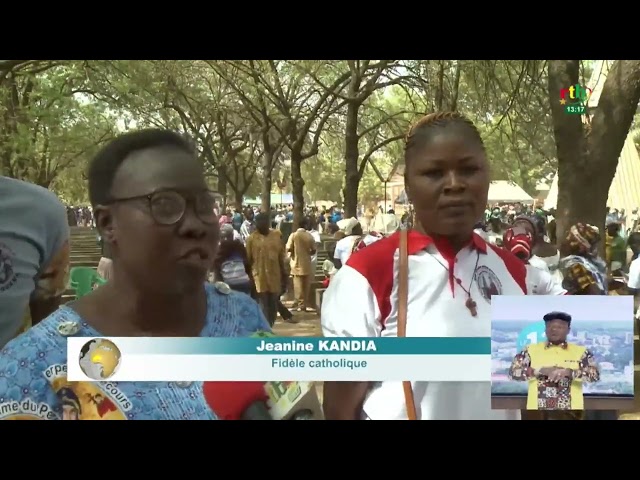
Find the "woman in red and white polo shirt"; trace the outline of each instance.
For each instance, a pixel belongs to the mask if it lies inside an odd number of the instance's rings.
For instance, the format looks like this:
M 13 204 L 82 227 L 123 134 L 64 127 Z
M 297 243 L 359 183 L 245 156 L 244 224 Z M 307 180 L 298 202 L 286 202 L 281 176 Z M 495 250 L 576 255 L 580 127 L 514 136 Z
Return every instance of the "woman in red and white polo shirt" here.
M 491 295 L 527 295 L 527 272 L 524 264 L 509 252 L 488 244 L 473 231 L 477 219 L 481 218 L 486 204 L 490 179 L 489 166 L 481 137 L 473 123 L 457 113 L 436 113 L 422 118 L 408 133 L 405 150 L 405 188 L 415 210 L 415 228 L 408 233 L 409 277 L 407 336 L 422 337 L 491 337 Z M 397 335 L 397 286 L 399 234 L 395 233 L 353 254 L 333 279 L 323 298 L 321 318 L 324 335 L 328 337 L 392 337 Z M 412 382 L 418 419 L 520 419 L 518 411 L 491 410 L 490 382 Z M 325 382 L 324 406 L 326 419 L 407 419 L 403 389 L 400 382 Z

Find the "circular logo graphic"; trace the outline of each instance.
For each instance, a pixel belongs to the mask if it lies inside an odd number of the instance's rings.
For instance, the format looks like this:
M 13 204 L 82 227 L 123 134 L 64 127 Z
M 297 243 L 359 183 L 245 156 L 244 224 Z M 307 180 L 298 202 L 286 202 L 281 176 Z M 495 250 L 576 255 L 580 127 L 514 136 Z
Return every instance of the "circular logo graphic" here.
M 0 291 L 4 291 L 11 287 L 15 281 L 16 277 L 12 261 L 13 253 L 6 244 L 0 243 Z
M 88 341 L 82 348 L 79 357 L 79 364 L 81 369 L 86 376 L 94 380 L 100 381 L 108 379 L 116 373 L 121 361 L 121 353 L 116 345 L 109 340 L 99 338 Z
M 492 270 L 485 266 L 480 266 L 475 273 L 475 278 L 477 286 L 483 298 L 490 303 L 492 295 L 498 295 L 502 294 L 502 284 L 498 278 Z
M 518 353 L 525 349 L 528 345 L 538 343 L 546 340 L 546 326 L 544 321 L 540 321 L 527 326 L 520 332 L 517 338 L 517 347 Z

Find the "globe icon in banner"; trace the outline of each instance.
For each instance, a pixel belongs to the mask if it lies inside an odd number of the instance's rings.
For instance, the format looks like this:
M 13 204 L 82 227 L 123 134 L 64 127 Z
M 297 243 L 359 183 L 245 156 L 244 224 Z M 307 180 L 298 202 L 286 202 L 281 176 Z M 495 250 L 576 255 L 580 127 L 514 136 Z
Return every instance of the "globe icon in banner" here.
M 545 325 L 545 321 L 540 321 L 529 325 L 522 330 L 519 334 L 517 338 L 517 351 L 520 352 L 526 348 L 529 344 L 533 344 L 541 342 L 546 340 Z
M 100 338 L 88 341 L 82 348 L 79 357 L 79 365 L 84 374 L 91 379 L 100 381 L 108 379 L 116 373 L 121 361 L 121 353 L 117 346 L 109 340 Z

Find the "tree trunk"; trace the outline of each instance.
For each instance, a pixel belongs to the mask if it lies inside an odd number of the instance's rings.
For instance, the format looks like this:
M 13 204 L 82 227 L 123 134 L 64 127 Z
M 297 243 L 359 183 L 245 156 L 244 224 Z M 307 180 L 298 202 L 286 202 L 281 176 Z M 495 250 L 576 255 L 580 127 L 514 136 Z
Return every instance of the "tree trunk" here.
M 304 215 L 304 202 L 303 189 L 305 183 L 301 172 L 302 156 L 300 151 L 294 150 L 291 153 L 291 179 L 292 185 L 293 207 L 294 218 L 293 223 L 293 231 L 298 228 L 298 226 Z
M 240 190 L 236 191 L 234 191 L 234 195 L 235 203 L 238 205 L 243 205 L 243 199 L 244 195 L 242 191 Z
M 228 184 L 225 167 L 218 167 L 217 170 L 218 175 L 217 184 L 217 191 L 222 197 L 224 203 L 223 207 L 226 208 L 227 200 L 228 188 Z
M 435 95 L 435 103 L 436 111 L 443 111 L 444 89 L 445 65 L 445 60 L 440 60 L 439 63 L 437 79 L 437 83 Z
M 579 60 L 558 60 L 549 62 L 549 91 L 558 161 L 558 173 L 557 236 L 559 240 L 564 238 L 568 228 L 577 222 L 590 223 L 603 231 L 609 190 L 615 174 L 621 152 L 640 98 L 640 61 L 616 61 L 607 76 L 599 103 L 590 126 L 584 124 L 580 115 L 568 115 L 559 101 L 560 90 L 579 83 Z
M 345 138 L 345 171 L 344 202 L 345 218 L 355 217 L 357 213 L 358 197 L 358 193 L 360 178 L 358 165 L 359 155 L 358 116 L 360 105 L 355 102 L 350 102 L 347 107 L 346 117 Z
M 272 181 L 273 158 L 274 152 L 269 147 L 265 146 L 265 150 L 261 161 L 262 167 L 261 190 L 261 212 L 270 212 L 271 205 L 270 200 Z
M 455 67 L 455 74 L 453 87 L 451 95 L 450 110 L 456 112 L 458 103 L 460 82 L 461 74 L 461 61 L 457 59 Z

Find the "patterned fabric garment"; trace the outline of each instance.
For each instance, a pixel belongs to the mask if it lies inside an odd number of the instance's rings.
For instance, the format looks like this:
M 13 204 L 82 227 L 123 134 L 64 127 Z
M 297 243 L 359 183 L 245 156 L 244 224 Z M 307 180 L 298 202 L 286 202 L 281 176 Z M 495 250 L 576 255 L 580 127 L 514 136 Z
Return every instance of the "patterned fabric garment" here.
M 567 247 L 566 249 L 573 255 L 579 255 L 592 254 L 599 241 L 602 240 L 598 228 L 588 224 L 578 223 L 570 228 L 563 243 Z
M 246 245 L 247 254 L 249 262 L 252 266 L 252 273 L 256 287 L 257 293 L 275 293 L 279 295 L 282 289 L 281 280 L 282 276 L 281 265 L 284 265 L 285 249 L 282 239 L 281 232 L 274 230 L 270 230 L 266 236 L 256 231 L 249 236 Z
M 64 306 L 32 329 L 7 344 L 0 352 L 0 419 L 15 420 L 57 419 L 104 420 L 213 420 L 217 418 L 204 400 L 201 382 L 68 382 L 66 378 L 66 364 L 67 336 L 100 337 L 100 333 L 85 322 L 71 308 Z M 202 337 L 237 337 L 248 336 L 257 331 L 271 331 L 258 306 L 246 295 L 230 292 L 227 286 L 206 285 L 208 309 L 206 324 L 201 333 Z
M 233 288 L 238 287 L 245 287 L 250 285 L 250 278 L 246 271 L 243 258 L 239 255 L 235 254 L 221 264 L 220 271 L 223 281 Z
M 596 382 L 601 377 L 593 354 L 586 348 L 578 345 L 565 342 L 558 345 L 553 345 L 547 342 L 541 342 L 529 346 L 515 356 L 509 371 L 509 376 L 512 380 L 521 381 L 529 381 L 529 387 L 527 409 L 552 410 L 582 410 L 584 406 L 582 382 Z M 548 377 L 535 374 L 540 368 L 552 366 L 568 370 L 570 375 L 556 383 L 549 381 Z
M 597 286 L 604 295 L 608 290 L 606 267 L 605 263 L 599 258 L 588 258 L 577 255 L 571 255 L 562 259 L 558 265 L 563 277 L 562 285 L 570 294 L 575 295 L 581 294 L 591 285 Z

